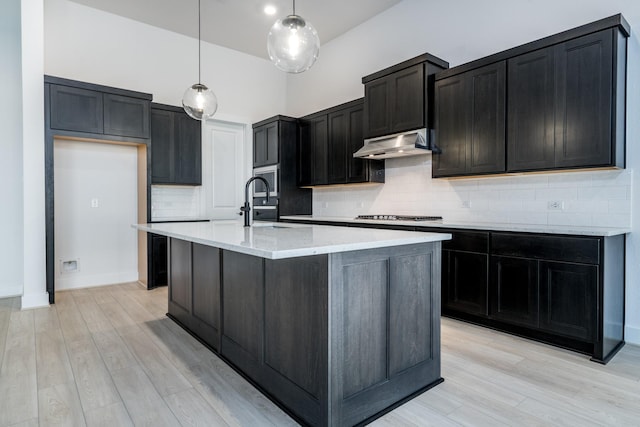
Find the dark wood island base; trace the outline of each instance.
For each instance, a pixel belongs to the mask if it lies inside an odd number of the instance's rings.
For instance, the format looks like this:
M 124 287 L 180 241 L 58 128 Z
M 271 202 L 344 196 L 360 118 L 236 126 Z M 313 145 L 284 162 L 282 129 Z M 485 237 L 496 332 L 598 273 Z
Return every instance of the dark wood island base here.
M 167 315 L 210 348 L 272 400 L 301 423 L 316 426 L 348 426 L 365 424 L 443 381 L 440 375 L 440 271 L 441 242 L 435 242 L 280 259 L 268 259 L 173 238 L 169 242 L 169 311 Z

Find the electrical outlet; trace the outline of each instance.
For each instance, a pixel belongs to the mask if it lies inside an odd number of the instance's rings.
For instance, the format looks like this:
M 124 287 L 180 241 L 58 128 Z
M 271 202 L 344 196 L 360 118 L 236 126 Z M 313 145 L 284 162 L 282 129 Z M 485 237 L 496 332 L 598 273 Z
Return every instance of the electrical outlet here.
M 471 208 L 471 201 L 467 200 L 463 201 L 462 202 L 462 208 Z
M 549 201 L 548 204 L 548 210 L 564 210 L 564 203 L 563 201 L 559 201 L 555 200 L 557 201 Z
M 93 198 L 92 200 L 91 198 L 91 208 L 98 208 L 99 206 L 99 200 L 97 198 Z
M 326 208 L 325 209 L 329 207 L 329 203 L 327 202 L 323 202 L 322 204 L 322 208 Z

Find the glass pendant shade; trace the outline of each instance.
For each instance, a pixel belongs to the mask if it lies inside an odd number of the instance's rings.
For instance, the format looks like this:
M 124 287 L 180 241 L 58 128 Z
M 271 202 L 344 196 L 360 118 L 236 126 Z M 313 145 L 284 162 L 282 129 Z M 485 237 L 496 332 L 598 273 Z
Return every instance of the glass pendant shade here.
M 218 105 L 217 98 L 214 93 L 203 84 L 197 83 L 187 89 L 184 94 L 182 100 L 182 104 L 185 111 L 188 115 L 197 120 L 204 120 L 213 116 L 217 110 Z
M 293 14 L 277 21 L 272 27 L 268 35 L 267 47 L 269 56 L 271 60 L 280 70 L 291 73 L 299 73 L 308 70 L 315 62 L 319 54 L 320 42 L 316 29 L 308 22 L 298 15 Z

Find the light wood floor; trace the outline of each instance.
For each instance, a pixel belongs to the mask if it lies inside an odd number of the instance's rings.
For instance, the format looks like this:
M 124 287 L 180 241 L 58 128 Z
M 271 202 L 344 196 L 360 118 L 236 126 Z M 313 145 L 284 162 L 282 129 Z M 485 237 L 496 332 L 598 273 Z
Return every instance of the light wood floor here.
M 57 305 L 42 309 L 19 311 L 17 299 L 0 300 L 0 426 L 45 426 L 52 425 L 125 426 L 130 425 L 169 426 L 292 426 L 294 422 L 216 357 L 165 316 L 167 295 L 166 288 L 147 291 L 135 283 L 57 293 Z M 451 425 L 494 426 L 510 425 L 640 426 L 640 348 L 627 345 L 606 367 L 588 361 L 588 357 L 448 319 L 442 319 L 442 372 L 445 382 L 374 422 L 374 426 L 447 426 Z

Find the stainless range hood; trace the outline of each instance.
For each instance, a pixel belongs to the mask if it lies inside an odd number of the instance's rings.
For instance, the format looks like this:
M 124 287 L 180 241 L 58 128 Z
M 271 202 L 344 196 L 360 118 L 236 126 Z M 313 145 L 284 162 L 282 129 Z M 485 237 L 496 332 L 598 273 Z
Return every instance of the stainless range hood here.
M 401 157 L 417 155 L 422 155 L 438 151 L 431 145 L 427 135 L 427 129 L 424 128 L 407 132 L 363 140 L 365 145 L 352 155 L 355 158 L 374 159 L 376 160 L 381 159 Z

